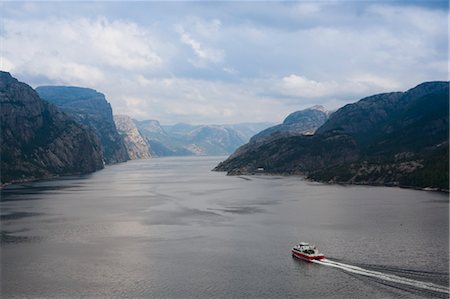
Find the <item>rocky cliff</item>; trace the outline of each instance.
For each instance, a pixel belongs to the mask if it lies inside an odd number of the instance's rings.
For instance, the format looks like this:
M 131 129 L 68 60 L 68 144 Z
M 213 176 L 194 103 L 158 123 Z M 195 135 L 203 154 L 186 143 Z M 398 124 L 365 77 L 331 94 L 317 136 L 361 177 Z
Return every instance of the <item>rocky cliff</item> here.
M 76 87 L 58 86 L 42 86 L 35 89 L 41 98 L 57 106 L 73 118 L 78 122 L 91 128 L 98 137 L 101 143 L 103 155 L 106 163 L 110 164 L 127 161 L 129 159 L 125 145 L 115 126 L 113 118 L 111 106 L 106 100 L 104 95 L 92 89 Z
M 142 136 L 132 119 L 126 115 L 114 115 L 114 121 L 117 129 L 119 133 L 123 139 L 130 159 L 146 159 L 151 158 L 150 150 L 149 145 Z
M 41 100 L 36 92 L 28 85 L 20 82 L 6 72 L 0 72 L 1 133 L 1 179 L 2 183 L 50 177 L 61 175 L 89 173 L 103 168 L 102 156 L 100 143 L 94 134 L 73 120 L 53 105 Z
M 365 98 L 355 103 L 347 105 L 335 112 L 316 132 L 313 136 L 294 136 L 276 139 L 248 151 L 235 153 L 228 159 L 217 166 L 215 170 L 226 171 L 230 174 L 266 172 L 267 173 L 304 174 L 314 180 L 330 182 L 402 186 L 448 190 L 449 134 L 449 82 L 426 82 L 405 92 L 397 92 L 381 94 Z

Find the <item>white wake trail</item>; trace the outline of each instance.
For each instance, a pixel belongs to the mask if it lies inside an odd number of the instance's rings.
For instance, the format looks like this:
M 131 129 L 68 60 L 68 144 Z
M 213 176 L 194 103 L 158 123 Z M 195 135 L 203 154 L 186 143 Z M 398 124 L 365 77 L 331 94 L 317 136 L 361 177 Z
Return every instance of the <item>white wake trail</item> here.
M 381 272 L 364 269 L 359 267 L 345 264 L 333 261 L 326 259 L 321 260 L 313 260 L 312 262 L 323 265 L 337 268 L 353 273 L 376 278 L 391 282 L 398 283 L 437 292 L 449 294 L 449 288 L 447 287 L 428 282 L 424 282 L 406 278 L 391 274 L 386 274 Z

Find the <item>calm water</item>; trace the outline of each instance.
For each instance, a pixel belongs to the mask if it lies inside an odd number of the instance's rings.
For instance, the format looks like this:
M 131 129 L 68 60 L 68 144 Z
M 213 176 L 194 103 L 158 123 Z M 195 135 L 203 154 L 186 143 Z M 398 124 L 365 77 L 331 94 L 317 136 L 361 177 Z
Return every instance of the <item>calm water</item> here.
M 446 293 L 432 288 L 448 285 L 449 245 L 449 203 L 447 194 L 393 188 L 332 186 L 306 182 L 298 177 L 230 177 L 210 171 L 221 158 L 166 158 L 143 161 L 134 161 L 109 167 L 90 176 L 12 186 L 2 190 L 1 215 L 1 293 L 3 298 L 35 297 L 218 298 L 409 298 L 449 297 Z M 290 247 L 299 241 L 308 241 L 315 244 L 332 261 L 340 263 L 341 267 L 308 263 L 291 258 Z M 371 276 L 355 273 L 349 265 L 376 273 Z M 412 284 L 402 284 L 386 277 L 407 277 Z

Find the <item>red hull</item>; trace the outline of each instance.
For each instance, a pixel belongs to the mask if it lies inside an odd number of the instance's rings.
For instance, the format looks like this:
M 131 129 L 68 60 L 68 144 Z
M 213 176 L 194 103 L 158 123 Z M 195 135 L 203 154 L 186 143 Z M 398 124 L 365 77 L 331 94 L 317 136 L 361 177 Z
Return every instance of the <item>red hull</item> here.
M 292 252 L 293 256 L 310 261 L 313 260 L 319 260 L 324 259 L 324 255 L 312 255 L 314 256 L 303 254 L 303 253 L 292 250 Z

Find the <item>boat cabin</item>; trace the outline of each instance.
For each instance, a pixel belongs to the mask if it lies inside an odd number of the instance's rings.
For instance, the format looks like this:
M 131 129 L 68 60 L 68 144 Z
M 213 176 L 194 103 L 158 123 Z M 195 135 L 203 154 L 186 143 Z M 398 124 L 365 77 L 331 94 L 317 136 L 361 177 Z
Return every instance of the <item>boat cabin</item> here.
M 303 242 L 302 242 L 293 248 L 296 251 L 302 252 L 308 254 L 314 254 L 316 253 L 316 249 L 315 246 L 310 246 L 309 243 Z

